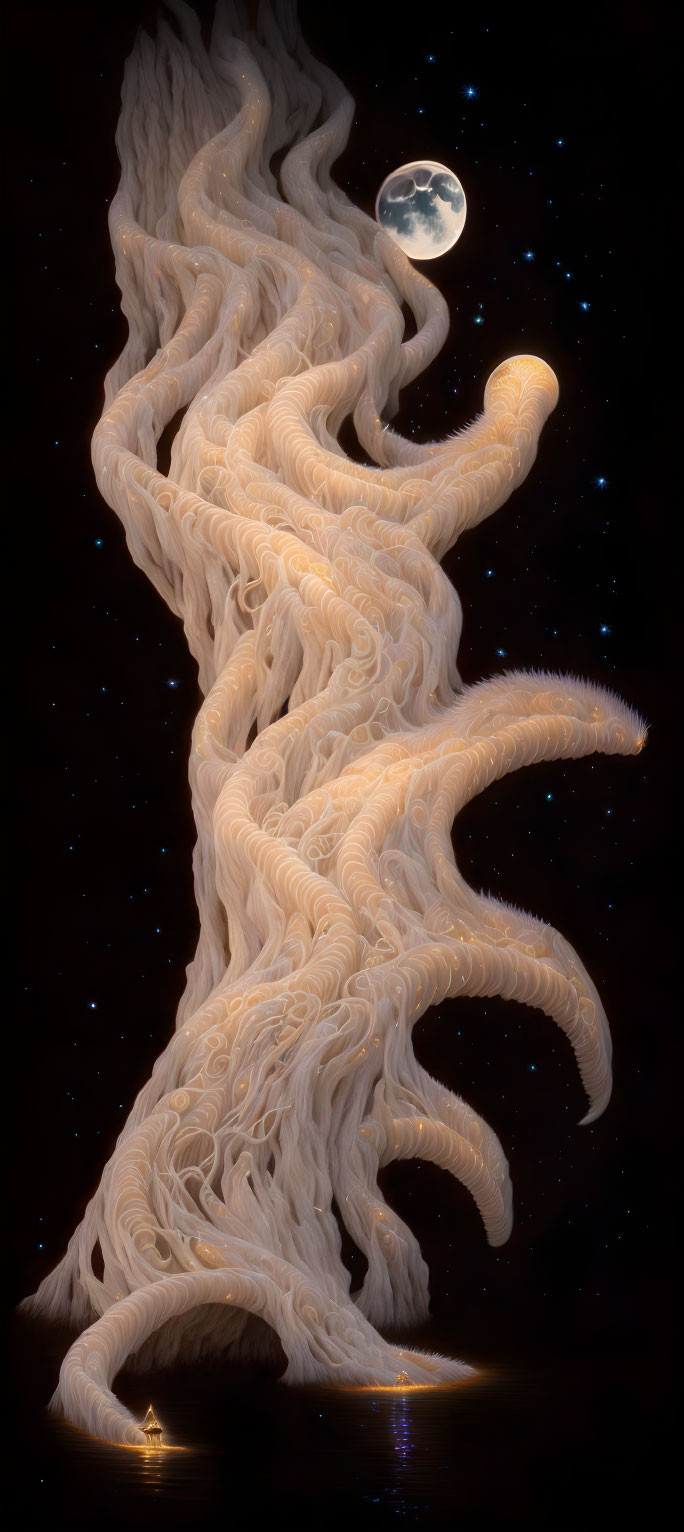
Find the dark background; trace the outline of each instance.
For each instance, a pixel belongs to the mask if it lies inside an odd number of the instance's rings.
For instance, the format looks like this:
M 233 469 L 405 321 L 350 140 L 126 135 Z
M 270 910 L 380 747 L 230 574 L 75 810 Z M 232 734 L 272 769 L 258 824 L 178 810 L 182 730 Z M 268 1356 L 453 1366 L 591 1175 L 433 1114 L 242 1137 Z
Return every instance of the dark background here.
M 403 23 L 394 7 L 352 1 L 334 9 L 305 0 L 299 12 L 311 48 L 342 77 L 358 101 L 355 125 L 335 177 L 370 215 L 381 179 L 403 161 L 428 156 L 449 164 L 463 181 L 469 210 L 464 233 L 453 252 L 422 267 L 447 297 L 453 324 L 442 354 L 403 396 L 397 427 L 427 442 L 467 422 L 481 407 L 485 378 L 506 355 L 532 350 L 554 366 L 562 393 L 527 483 L 496 516 L 462 538 L 445 562 L 465 608 L 460 667 L 466 684 L 506 668 L 558 669 L 609 686 L 645 717 L 652 731 L 644 754 L 532 767 L 491 788 L 460 816 L 454 831 L 459 864 L 472 882 L 553 922 L 576 947 L 602 993 L 614 1039 L 615 1091 L 607 1112 L 591 1129 L 576 1126 L 586 1107 L 569 1045 L 542 1014 L 492 999 L 443 1006 L 415 1028 L 417 1057 L 492 1122 L 510 1159 L 517 1218 L 509 1245 L 492 1252 L 467 1193 L 440 1171 L 416 1161 L 384 1172 L 386 1195 L 415 1230 L 430 1268 L 433 1320 L 419 1342 L 478 1362 L 497 1383 L 461 1418 L 412 1415 L 424 1481 L 390 1479 L 399 1449 L 380 1433 L 370 1454 L 354 1402 L 320 1409 L 307 1391 L 287 1392 L 254 1370 L 208 1369 L 154 1383 L 153 1398 L 186 1401 L 185 1437 L 215 1444 L 202 1482 L 155 1489 L 158 1516 L 192 1525 L 221 1505 L 238 1518 L 367 1516 L 374 1527 L 402 1518 L 449 1526 L 464 1509 L 485 1525 L 574 1526 L 642 1502 L 656 1512 L 664 1489 L 678 1330 L 671 1251 L 678 1169 L 676 864 L 669 862 L 679 781 L 675 721 L 681 597 L 676 572 L 676 417 L 668 372 L 678 281 L 673 232 L 675 8 L 623 4 L 530 11 L 421 6 Z M 9 1018 L 10 1307 L 35 1287 L 63 1254 L 136 1095 L 169 1037 L 197 936 L 187 758 L 199 691 L 180 625 L 129 558 L 120 524 L 98 495 L 90 463 L 90 437 L 101 410 L 103 377 L 125 341 L 105 216 L 119 176 L 114 141 L 123 66 L 139 23 L 153 28 L 155 5 L 13 7 L 7 73 L 16 76 L 8 247 L 15 263 L 5 311 L 16 340 L 6 517 L 19 539 L 7 668 L 19 682 L 9 734 L 7 799 L 17 850 L 12 875 L 17 993 Z M 110 1465 L 113 1510 L 96 1449 L 42 1419 L 67 1339 L 13 1320 L 12 1398 L 23 1451 L 21 1487 L 54 1521 L 151 1524 L 141 1488 Z M 231 1437 L 239 1462 L 260 1461 L 249 1492 L 222 1444 Z M 146 1408 L 148 1382 L 117 1389 Z

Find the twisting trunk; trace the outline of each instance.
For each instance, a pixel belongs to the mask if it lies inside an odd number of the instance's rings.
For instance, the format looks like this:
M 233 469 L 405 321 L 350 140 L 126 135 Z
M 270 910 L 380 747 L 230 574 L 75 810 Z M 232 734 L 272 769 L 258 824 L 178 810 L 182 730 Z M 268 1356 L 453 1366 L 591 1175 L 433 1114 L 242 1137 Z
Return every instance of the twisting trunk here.
M 337 188 L 329 170 L 347 140 L 354 105 L 334 75 L 309 55 L 291 6 L 261 7 L 255 34 L 238 8 L 219 5 L 211 47 L 205 50 L 194 13 L 174 2 L 154 41 L 141 33 L 126 70 L 117 140 L 123 173 L 109 221 L 129 339 L 106 381 L 105 407 L 92 444 L 98 487 L 124 524 L 131 555 L 183 622 L 204 698 L 193 732 L 190 779 L 197 830 L 194 873 L 202 929 L 173 1036 L 133 1108 L 68 1253 L 27 1306 L 87 1326 L 65 1359 L 53 1405 L 75 1423 L 112 1441 L 143 1444 L 142 1432 L 109 1388 L 120 1365 L 144 1344 L 158 1361 L 248 1347 L 252 1314 L 274 1328 L 288 1357 L 287 1379 L 409 1385 L 462 1378 L 467 1365 L 397 1348 L 375 1327 L 424 1318 L 428 1305 L 427 1270 L 415 1239 L 378 1190 L 379 1166 L 415 1154 L 452 1171 L 473 1193 L 493 1245 L 508 1238 L 513 1213 L 506 1158 L 492 1129 L 417 1064 L 410 1037 L 417 1017 L 447 996 L 499 994 L 541 1007 L 569 1036 L 595 1116 L 610 1095 L 610 1042 L 599 996 L 569 943 L 542 921 L 471 891 L 456 868 L 449 831 L 460 806 L 498 777 L 528 762 L 641 749 L 646 728 L 613 694 L 562 675 L 514 673 L 462 690 L 455 663 L 462 619 L 458 597 L 438 563 L 462 531 L 496 511 L 526 475 L 558 392 L 554 373 L 536 356 L 514 356 L 488 379 L 482 414 L 465 430 L 426 447 L 403 439 L 384 422 L 396 408 L 399 390 L 436 356 L 449 327 L 445 301 L 388 236 Z M 333 1203 L 369 1264 L 361 1291 L 351 1295 Z M 336 436 L 349 413 L 374 468 L 346 457 Z M 157 442 L 181 408 L 168 476 L 157 470 Z M 402 302 L 413 310 L 417 334 L 403 343 Z M 99 1240 L 105 1274 L 95 1276 L 92 1254 Z M 277 181 L 269 165 L 289 145 Z

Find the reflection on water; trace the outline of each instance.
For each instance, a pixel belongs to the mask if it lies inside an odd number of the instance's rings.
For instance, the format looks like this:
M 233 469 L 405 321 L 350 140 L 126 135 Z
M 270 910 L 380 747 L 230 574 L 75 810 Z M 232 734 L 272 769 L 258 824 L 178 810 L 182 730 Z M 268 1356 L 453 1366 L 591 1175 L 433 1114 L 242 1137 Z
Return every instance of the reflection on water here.
M 174 1481 L 173 1464 L 179 1452 L 187 1452 L 188 1449 L 168 1447 L 158 1448 L 146 1448 L 138 1449 L 138 1464 L 132 1471 L 131 1477 L 133 1482 L 137 1482 L 146 1488 L 146 1492 L 154 1495 L 170 1489 Z
M 191 1530 L 219 1518 L 237 1529 L 321 1524 L 381 1528 L 405 1521 L 428 1527 L 452 1528 L 465 1517 L 477 1516 L 478 1528 L 543 1525 L 546 1532 L 592 1526 L 602 1504 L 615 1516 L 619 1488 L 635 1498 L 640 1490 L 628 1437 L 635 1434 L 634 1400 L 622 1377 L 595 1371 L 591 1362 L 575 1366 L 566 1359 L 562 1369 L 486 1369 L 462 1384 L 436 1389 L 289 1388 L 249 1371 L 168 1372 L 143 1380 L 123 1374 L 117 1392 L 142 1418 L 151 1389 L 168 1448 L 118 1449 L 42 1416 L 32 1425 L 22 1476 L 22 1500 L 28 1514 L 47 1516 L 75 1528 L 183 1526 Z
M 212 1454 L 202 1448 L 172 1445 L 156 1448 L 118 1447 L 92 1438 L 60 1421 L 45 1420 L 33 1441 L 38 1484 L 44 1488 L 44 1496 L 35 1496 L 53 1511 L 57 1506 L 68 1514 L 71 1525 L 84 1526 L 97 1519 L 98 1526 L 123 1523 L 155 1526 L 197 1506 L 206 1479 L 205 1464 Z M 159 1503 L 159 1523 L 153 1511 Z
M 159 1494 L 168 1482 L 165 1476 L 165 1468 L 164 1449 L 143 1449 L 141 1456 L 143 1460 L 138 1471 L 141 1484 L 147 1487 L 148 1492 Z M 168 1461 L 168 1449 L 165 1460 Z

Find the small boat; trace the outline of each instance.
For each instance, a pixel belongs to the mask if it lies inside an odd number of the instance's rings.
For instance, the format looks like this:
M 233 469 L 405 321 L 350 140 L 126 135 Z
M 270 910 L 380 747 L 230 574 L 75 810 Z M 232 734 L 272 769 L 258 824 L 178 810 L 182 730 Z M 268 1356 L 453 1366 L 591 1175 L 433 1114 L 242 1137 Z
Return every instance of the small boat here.
M 142 1424 L 141 1428 L 145 1435 L 146 1441 L 148 1447 L 161 1447 L 163 1444 L 161 1427 L 155 1416 L 152 1406 L 150 1404 L 145 1418 Z

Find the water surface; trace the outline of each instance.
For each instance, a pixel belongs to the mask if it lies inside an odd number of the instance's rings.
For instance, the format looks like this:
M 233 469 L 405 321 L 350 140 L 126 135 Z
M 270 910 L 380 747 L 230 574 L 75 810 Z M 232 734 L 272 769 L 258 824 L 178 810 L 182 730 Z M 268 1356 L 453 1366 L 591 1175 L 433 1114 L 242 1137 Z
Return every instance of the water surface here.
M 481 1364 L 477 1377 L 463 1384 L 435 1390 L 368 1390 L 284 1387 L 273 1374 L 248 1367 L 201 1366 L 158 1373 L 146 1378 L 122 1373 L 116 1391 L 141 1418 L 152 1401 L 170 1450 L 147 1452 L 104 1445 L 35 1409 L 42 1373 L 51 1371 L 48 1345 L 25 1371 L 26 1399 L 18 1415 L 22 1507 L 41 1527 L 49 1520 L 76 1528 L 211 1526 L 246 1528 L 317 1525 L 379 1528 L 403 1523 L 448 1528 L 477 1521 L 477 1528 L 544 1526 L 549 1532 L 611 1524 L 629 1509 L 631 1518 L 643 1506 L 657 1507 L 661 1428 L 658 1387 L 633 1360 L 571 1354 L 503 1365 Z

